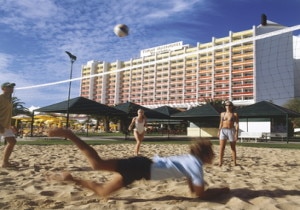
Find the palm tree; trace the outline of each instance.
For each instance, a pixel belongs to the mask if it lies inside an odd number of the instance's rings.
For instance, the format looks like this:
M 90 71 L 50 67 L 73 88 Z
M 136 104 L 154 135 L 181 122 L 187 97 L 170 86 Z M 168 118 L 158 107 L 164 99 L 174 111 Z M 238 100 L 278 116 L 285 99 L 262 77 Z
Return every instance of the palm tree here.
M 300 113 L 300 98 L 293 98 L 286 102 L 283 106 L 286 108 Z M 300 126 L 300 118 L 294 118 L 292 121 L 293 124 L 295 128 L 299 128 Z
M 205 99 L 205 101 L 207 104 L 211 104 L 218 112 L 223 112 L 225 110 L 224 107 L 224 101 L 222 100 L 216 99 L 218 100 L 212 99 Z
M 28 108 L 24 107 L 24 105 L 25 103 L 20 101 L 20 99 L 16 97 L 12 97 L 13 108 L 12 115 L 15 116 L 15 115 L 22 114 L 31 115 L 31 113 Z

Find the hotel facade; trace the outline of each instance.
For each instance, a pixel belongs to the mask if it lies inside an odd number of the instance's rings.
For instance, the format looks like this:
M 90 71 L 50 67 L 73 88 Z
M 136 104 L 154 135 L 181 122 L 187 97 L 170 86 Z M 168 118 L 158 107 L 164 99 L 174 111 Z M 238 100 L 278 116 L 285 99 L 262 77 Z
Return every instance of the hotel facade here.
M 172 43 L 147 49 L 141 50 L 139 58 L 133 58 L 127 61 L 106 62 L 102 61 L 90 61 L 82 66 L 82 77 L 79 95 L 106 105 L 114 105 L 130 101 L 149 108 L 154 108 L 166 105 L 178 108 L 190 108 L 211 100 L 231 100 L 236 105 L 247 105 L 266 100 L 281 105 L 300 94 L 299 86 L 300 70 L 294 57 L 295 45 L 295 37 L 292 29 L 267 20 L 263 20 L 259 26 L 253 26 L 251 29 L 239 32 L 229 32 L 228 37 L 214 38 L 208 43 L 198 43 L 194 47 L 181 42 Z

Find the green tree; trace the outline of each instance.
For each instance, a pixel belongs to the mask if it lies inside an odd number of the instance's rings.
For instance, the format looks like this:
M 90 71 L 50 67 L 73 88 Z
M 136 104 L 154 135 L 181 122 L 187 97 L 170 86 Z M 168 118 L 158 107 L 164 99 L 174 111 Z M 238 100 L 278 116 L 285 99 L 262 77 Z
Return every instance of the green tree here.
M 16 97 L 12 97 L 13 108 L 12 115 L 15 116 L 19 114 L 24 114 L 31 115 L 31 113 L 28 108 L 24 107 L 24 105 L 25 103 L 20 101 L 20 99 Z
M 290 100 L 287 102 L 282 106 L 286 108 L 294 111 L 300 113 L 300 98 L 295 98 Z M 300 118 L 294 118 L 292 121 L 293 124 L 295 128 L 300 127 Z
M 205 102 L 208 104 L 210 104 L 219 112 L 225 111 L 224 104 L 223 105 L 224 101 L 217 99 L 218 100 L 212 99 L 205 99 Z

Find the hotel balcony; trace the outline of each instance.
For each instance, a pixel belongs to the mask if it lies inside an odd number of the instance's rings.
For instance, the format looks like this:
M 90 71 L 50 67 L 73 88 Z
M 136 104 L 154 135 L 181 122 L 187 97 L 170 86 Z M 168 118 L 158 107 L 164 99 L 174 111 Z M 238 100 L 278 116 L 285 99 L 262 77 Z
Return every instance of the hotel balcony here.
M 252 84 L 233 84 L 232 87 L 233 91 L 234 89 L 249 88 L 253 88 L 254 85 Z
M 232 93 L 232 96 L 253 96 L 253 92 L 239 92 L 237 93 Z
M 227 92 L 226 93 L 230 91 L 230 88 L 228 86 L 220 87 L 218 86 L 216 87 L 217 86 L 213 87 L 213 89 L 214 93 L 218 93 L 216 92 L 221 93 Z
M 246 80 L 253 81 L 253 75 L 249 76 L 235 76 L 233 75 L 232 81 L 245 81 Z
M 237 73 L 238 73 L 253 72 L 253 68 L 244 68 L 240 69 L 233 69 L 232 72 L 233 75 Z
M 214 84 L 228 84 L 230 81 L 228 78 L 227 79 L 217 80 L 214 81 Z

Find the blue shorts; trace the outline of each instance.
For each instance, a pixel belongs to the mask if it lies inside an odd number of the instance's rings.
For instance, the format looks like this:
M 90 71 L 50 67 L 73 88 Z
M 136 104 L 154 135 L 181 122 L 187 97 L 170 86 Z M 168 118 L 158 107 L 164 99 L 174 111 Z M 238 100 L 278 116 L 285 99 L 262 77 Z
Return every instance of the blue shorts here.
M 222 140 L 229 140 L 231 142 L 235 141 L 235 128 L 222 128 L 220 131 L 219 139 Z

